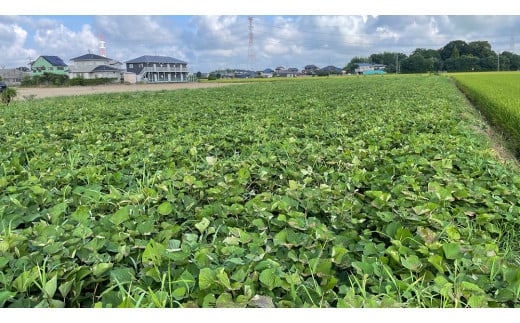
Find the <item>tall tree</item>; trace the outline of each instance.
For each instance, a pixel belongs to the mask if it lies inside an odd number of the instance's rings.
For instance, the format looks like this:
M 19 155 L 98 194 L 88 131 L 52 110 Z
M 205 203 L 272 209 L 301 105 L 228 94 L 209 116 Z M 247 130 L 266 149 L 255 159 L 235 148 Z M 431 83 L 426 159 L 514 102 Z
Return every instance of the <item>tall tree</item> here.
M 456 55 L 460 56 L 470 54 L 468 44 L 464 41 L 460 40 L 456 40 L 450 42 L 443 47 L 439 51 L 441 58 L 444 61 L 450 58 L 455 58 Z

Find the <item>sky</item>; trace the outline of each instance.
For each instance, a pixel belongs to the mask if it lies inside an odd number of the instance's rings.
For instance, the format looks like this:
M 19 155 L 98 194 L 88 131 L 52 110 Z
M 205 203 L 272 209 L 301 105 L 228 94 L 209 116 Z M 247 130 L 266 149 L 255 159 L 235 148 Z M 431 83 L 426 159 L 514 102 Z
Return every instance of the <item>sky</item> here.
M 279 1 L 267 0 L 247 5 L 237 6 L 237 0 L 213 1 L 192 0 L 179 5 L 172 1 L 147 0 L 148 9 L 123 7 L 124 2 L 93 0 L 83 3 L 64 6 L 66 2 L 53 0 L 46 1 L 24 0 L 0 10 L 0 68 L 24 66 L 41 55 L 56 55 L 69 64 L 71 59 L 89 53 L 100 54 L 100 36 L 104 38 L 107 56 L 122 62 L 144 55 L 169 56 L 186 61 L 191 72 L 208 72 L 219 69 L 232 68 L 261 70 L 280 66 L 302 68 L 307 65 L 344 67 L 354 56 L 368 56 L 373 53 L 400 52 L 410 55 L 416 48 L 438 49 L 453 40 L 475 41 L 488 40 L 495 51 L 512 51 L 520 55 L 520 8 L 518 4 L 501 0 L 484 3 L 463 0 L 453 1 L 439 0 L 435 2 L 403 0 L 386 1 L 374 0 L 354 6 L 345 1 L 322 0 L 313 5 L 291 0 Z M 422 3 L 414 7 L 409 3 Z M 253 20 L 250 27 L 249 16 Z

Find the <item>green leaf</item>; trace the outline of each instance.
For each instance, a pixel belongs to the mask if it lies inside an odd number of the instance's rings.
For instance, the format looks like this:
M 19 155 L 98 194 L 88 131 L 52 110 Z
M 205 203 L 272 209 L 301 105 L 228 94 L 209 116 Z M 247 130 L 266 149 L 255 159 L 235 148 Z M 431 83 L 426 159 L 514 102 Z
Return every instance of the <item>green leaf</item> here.
M 162 264 L 162 259 L 163 255 L 166 250 L 166 246 L 163 245 L 151 239 L 146 246 L 144 251 L 142 255 L 142 262 L 146 264 L 152 265 L 159 266 Z
M 432 255 L 428 257 L 428 262 L 434 266 L 440 273 L 444 273 L 445 269 L 445 267 L 443 264 L 443 257 L 439 255 L 435 254 L 437 255 Z
M 203 218 L 200 222 L 196 223 L 195 226 L 199 231 L 201 234 L 207 229 L 210 224 L 210 222 L 207 218 Z
M 61 284 L 58 288 L 58 289 L 60 292 L 60 293 L 64 299 L 66 298 L 72 287 L 74 282 L 74 280 L 70 280 L 66 282 Z
M 88 222 L 90 218 L 90 208 L 86 206 L 82 205 L 80 205 L 71 215 L 71 219 L 83 224 L 89 223 Z
M 238 177 L 243 180 L 246 180 L 250 178 L 250 173 L 248 169 L 243 167 L 238 171 Z
M 232 289 L 230 281 L 228 276 L 224 268 L 218 268 L 216 271 L 216 277 L 221 284 L 225 287 L 230 290 Z
M 46 191 L 45 189 L 38 185 L 33 185 L 35 186 L 31 186 L 30 188 L 33 193 L 37 195 L 43 195 Z
M 180 300 L 186 297 L 187 295 L 187 289 L 183 286 L 177 288 L 172 292 L 172 296 L 177 300 Z
M 113 263 L 98 263 L 93 266 L 92 271 L 94 276 L 97 277 L 101 276 L 111 269 L 113 267 Z
M 469 307 L 474 308 L 486 308 L 490 305 L 488 305 L 487 296 L 485 295 L 471 295 L 469 298 L 468 303 Z
M 54 275 L 51 279 L 45 283 L 44 288 L 45 293 L 48 298 L 51 299 L 53 298 L 55 293 L 57 289 L 57 275 Z
M 212 286 L 216 279 L 216 275 L 214 271 L 212 269 L 208 268 L 203 268 L 200 270 L 199 277 L 199 288 L 202 290 L 208 289 Z
M 269 268 L 264 270 L 260 273 L 260 274 L 259 278 L 260 282 L 266 286 L 271 290 L 276 287 L 278 287 L 281 282 L 281 279 L 275 275 L 276 270 L 273 268 Z
M 439 207 L 439 205 L 435 203 L 431 202 L 429 202 L 413 207 L 413 209 L 416 215 L 421 215 L 432 212 L 433 211 Z
M 237 307 L 237 303 L 236 305 L 233 301 L 232 295 L 228 293 L 221 293 L 216 300 L 216 306 L 219 308 L 233 308 Z
M 354 261 L 356 262 L 352 262 L 352 266 L 361 274 L 366 274 L 371 275 L 374 273 L 374 269 L 372 265 L 372 264 L 364 262 Z
M 48 212 L 51 218 L 56 218 L 64 214 L 67 208 L 67 203 L 63 202 L 54 206 L 48 210 Z
M 401 264 L 406 268 L 414 272 L 418 272 L 421 269 L 422 265 L 422 264 L 419 258 L 415 255 L 411 255 L 407 257 L 401 257 Z
M 110 271 L 110 280 L 115 283 L 127 283 L 135 281 L 135 273 L 134 269 L 130 268 L 118 268 Z
M 110 217 L 109 221 L 112 223 L 117 226 L 118 225 L 130 219 L 129 215 L 130 211 L 130 206 L 126 206 L 122 208 L 121 208 L 112 215 Z
M 17 293 L 15 292 L 13 292 L 5 290 L 4 291 L 0 291 L 0 307 L 2 307 L 3 308 L 5 303 L 9 300 L 15 297 Z
M 446 232 L 449 238 L 453 240 L 459 240 L 461 237 L 459 232 L 455 226 L 454 226 L 451 225 L 446 228 Z
M 443 245 L 443 250 L 446 258 L 451 260 L 458 259 L 462 258 L 462 254 L 460 246 L 458 243 L 447 243 Z
M 173 207 L 171 203 L 169 202 L 164 202 L 160 204 L 157 210 L 158 210 L 159 214 L 163 215 L 164 216 L 171 214 L 173 211 Z

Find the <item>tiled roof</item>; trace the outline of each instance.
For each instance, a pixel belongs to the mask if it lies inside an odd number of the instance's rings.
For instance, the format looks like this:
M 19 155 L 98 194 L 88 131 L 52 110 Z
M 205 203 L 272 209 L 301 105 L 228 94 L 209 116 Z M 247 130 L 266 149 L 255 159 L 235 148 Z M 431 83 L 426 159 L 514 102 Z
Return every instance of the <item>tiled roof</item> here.
M 51 65 L 56 66 L 66 66 L 68 65 L 64 63 L 62 59 L 57 56 L 40 56 L 43 58 L 48 61 Z
M 173 63 L 182 64 L 186 64 L 188 63 L 175 58 L 164 56 L 154 56 L 146 55 L 128 61 L 125 63 Z
M 94 72 L 111 71 L 117 72 L 115 71 L 121 71 L 118 69 L 110 66 L 104 65 L 100 65 L 98 66 L 91 71 Z
M 71 59 L 72 61 L 87 60 L 110 60 L 109 58 L 94 54 L 89 53 L 75 58 Z

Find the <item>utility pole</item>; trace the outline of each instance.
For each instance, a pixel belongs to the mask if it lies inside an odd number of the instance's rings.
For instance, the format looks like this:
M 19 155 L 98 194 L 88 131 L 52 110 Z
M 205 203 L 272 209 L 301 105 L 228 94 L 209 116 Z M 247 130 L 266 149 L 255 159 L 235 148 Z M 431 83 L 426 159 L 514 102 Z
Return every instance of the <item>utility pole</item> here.
M 398 72 L 398 65 L 399 67 L 398 63 L 399 65 L 398 60 L 398 52 L 396 55 L 396 69 L 395 73 L 397 76 Z

